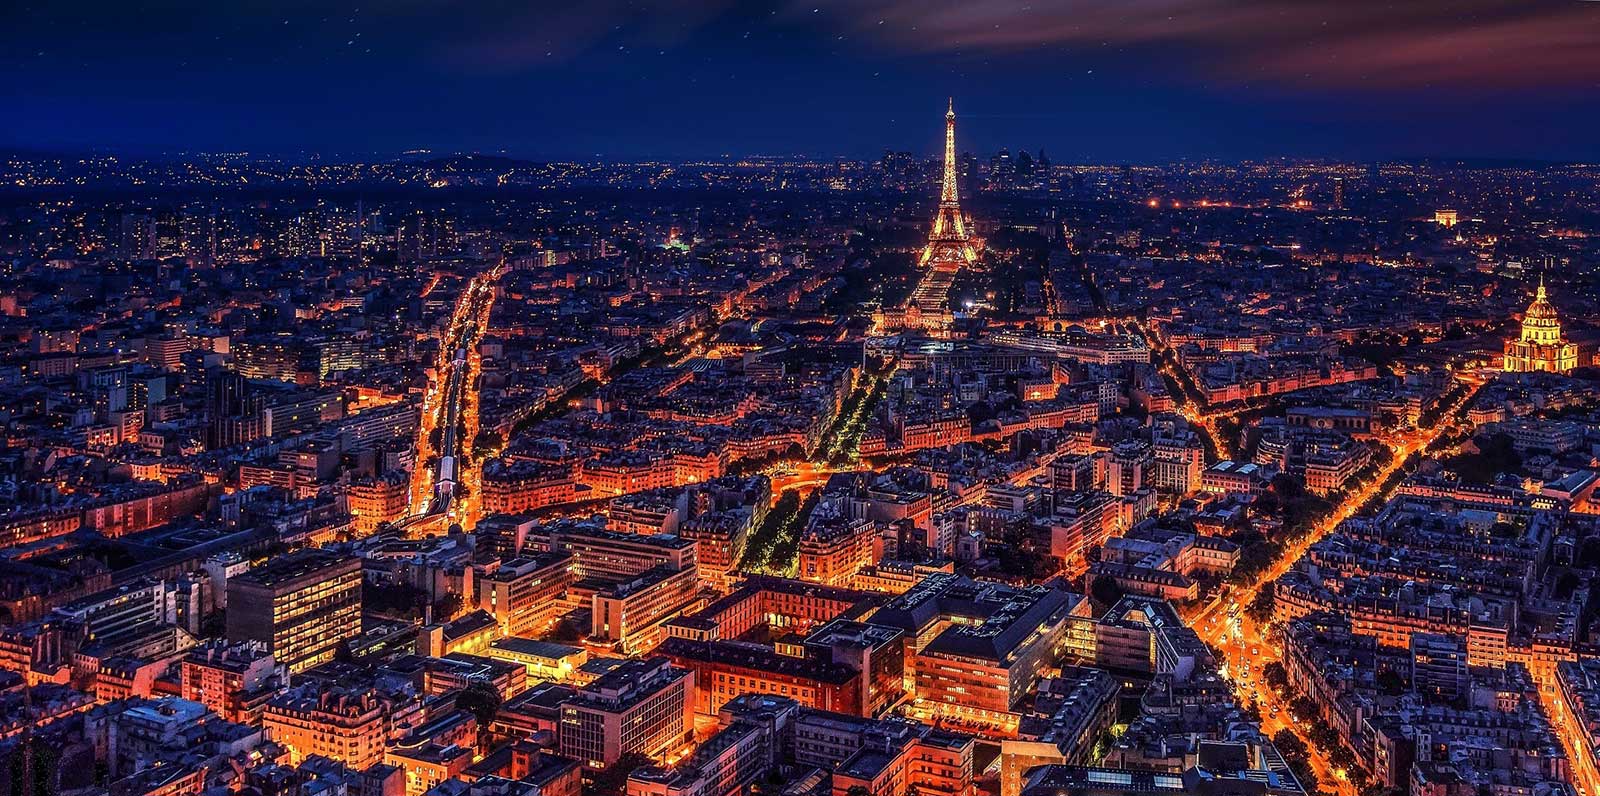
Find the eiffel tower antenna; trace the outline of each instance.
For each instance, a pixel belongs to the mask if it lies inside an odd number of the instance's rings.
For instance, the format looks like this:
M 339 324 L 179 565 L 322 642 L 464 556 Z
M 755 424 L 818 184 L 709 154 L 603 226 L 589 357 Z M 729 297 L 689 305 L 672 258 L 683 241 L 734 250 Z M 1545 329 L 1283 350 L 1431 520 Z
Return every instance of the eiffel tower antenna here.
M 951 97 L 947 110 L 943 170 L 939 208 L 926 246 L 921 258 L 921 265 L 955 270 L 974 263 L 975 257 L 959 202 L 957 153 L 955 143 L 956 118 Z

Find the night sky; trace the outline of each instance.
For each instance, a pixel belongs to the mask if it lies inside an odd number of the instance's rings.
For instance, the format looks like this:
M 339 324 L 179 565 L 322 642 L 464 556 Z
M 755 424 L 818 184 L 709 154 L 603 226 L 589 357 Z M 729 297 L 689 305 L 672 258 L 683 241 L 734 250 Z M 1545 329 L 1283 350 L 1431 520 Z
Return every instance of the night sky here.
M 889 148 L 937 155 L 945 96 L 955 95 L 964 150 L 1045 149 L 1057 163 L 1306 156 L 1360 159 L 1428 156 L 1600 161 L 1600 2 L 1582 0 L 817 0 L 747 3 L 713 0 L 505 2 L 458 0 L 248 0 L 111 2 L 12 0 L 0 4 L 0 147 L 66 152 L 92 149 L 137 155 L 186 150 L 389 155 L 408 149 L 497 152 L 532 158 L 682 158 L 732 154 L 876 155 Z

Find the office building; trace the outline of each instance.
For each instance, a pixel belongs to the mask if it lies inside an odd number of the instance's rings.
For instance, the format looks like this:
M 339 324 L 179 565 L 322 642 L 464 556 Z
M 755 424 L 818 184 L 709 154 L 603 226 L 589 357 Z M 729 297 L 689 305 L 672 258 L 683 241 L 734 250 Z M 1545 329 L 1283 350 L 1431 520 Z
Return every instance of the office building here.
M 287 666 L 292 673 L 332 660 L 340 642 L 360 635 L 362 570 L 359 558 L 315 549 L 304 550 L 274 559 L 228 581 L 227 637 L 233 641 L 256 641 L 264 643 L 275 659 Z

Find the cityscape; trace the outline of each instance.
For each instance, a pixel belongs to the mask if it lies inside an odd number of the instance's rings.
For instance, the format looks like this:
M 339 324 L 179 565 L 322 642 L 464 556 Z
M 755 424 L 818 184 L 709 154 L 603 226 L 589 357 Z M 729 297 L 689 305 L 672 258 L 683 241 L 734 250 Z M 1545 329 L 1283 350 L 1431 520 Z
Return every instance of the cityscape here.
M 1081 142 L 963 76 L 884 88 L 892 126 L 795 101 L 851 130 L 805 154 L 760 154 L 727 128 L 714 156 L 675 143 L 626 155 L 533 156 L 512 132 L 502 148 L 441 144 L 362 155 L 360 128 L 316 127 L 321 91 L 304 97 L 305 124 L 328 135 L 328 154 L 239 143 L 284 132 L 239 110 L 236 139 L 176 120 L 170 149 L 143 144 L 147 116 L 108 114 L 100 145 L 24 136 L 79 105 L 64 85 L 40 83 L 0 171 L 0 796 L 1600 796 L 1600 148 L 1575 158 L 1559 136 L 1462 131 L 1469 158 L 1429 131 L 1393 129 L 1393 151 L 1343 154 L 1083 156 Z M 1498 0 L 1468 0 L 1474 12 L 1404 28 L 1414 54 L 1389 60 L 1445 79 L 1490 68 L 1437 36 L 1479 31 L 1520 47 L 1503 26 L 1578 32 L 1526 57 L 1571 68 L 1580 92 L 1600 85 L 1599 3 L 1510 10 Z M 952 36 L 950 47 L 1015 59 L 1089 34 L 1015 28 L 1014 8 L 872 1 L 876 22 L 838 28 L 899 59 L 959 57 L 868 29 L 917 17 L 930 35 L 993 21 L 993 38 Z M 713 53 L 730 69 L 803 69 L 786 48 L 802 20 L 848 14 L 838 3 L 763 11 L 667 4 L 709 36 L 747 27 L 771 52 Z M 546 9 L 550 30 L 650 24 L 635 7 L 601 1 L 588 9 Z M 41 9 L 14 28 L 40 53 L 81 46 Z M 140 55 L 244 70 L 200 41 L 216 10 L 196 12 L 192 53 Z M 630 56 L 666 91 L 681 33 Z M 1138 51 L 1138 37 L 1084 2 L 1080 24 Z M 647 149 L 673 117 L 638 117 L 628 140 Z M 603 60 L 614 35 L 595 33 L 567 58 Z M 1381 24 L 1379 12 L 1332 11 L 1338 29 Z M 1435 93 L 1379 70 L 1393 92 Z M 516 25 L 463 3 L 463 18 Z M 288 29 L 322 12 L 284 9 Z M 748 134 L 789 135 L 781 118 Z M 872 134 L 876 155 L 841 143 Z

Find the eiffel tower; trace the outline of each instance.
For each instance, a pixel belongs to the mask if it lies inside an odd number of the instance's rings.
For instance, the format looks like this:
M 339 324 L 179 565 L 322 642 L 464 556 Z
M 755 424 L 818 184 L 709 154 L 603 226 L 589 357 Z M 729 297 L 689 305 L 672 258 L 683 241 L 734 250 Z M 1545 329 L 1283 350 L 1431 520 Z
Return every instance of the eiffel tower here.
M 919 261 L 922 266 L 944 271 L 955 271 L 976 261 L 976 256 L 959 203 L 957 183 L 957 161 L 955 145 L 955 117 L 952 97 L 946 116 L 946 131 L 943 178 L 939 207 L 930 232 L 929 240 Z

